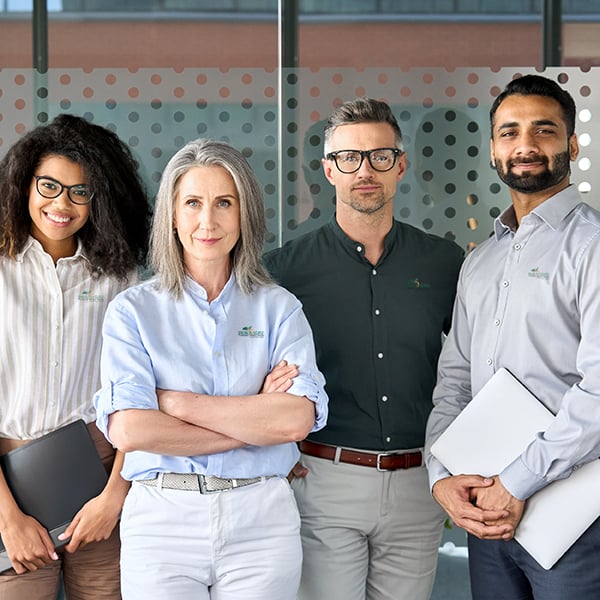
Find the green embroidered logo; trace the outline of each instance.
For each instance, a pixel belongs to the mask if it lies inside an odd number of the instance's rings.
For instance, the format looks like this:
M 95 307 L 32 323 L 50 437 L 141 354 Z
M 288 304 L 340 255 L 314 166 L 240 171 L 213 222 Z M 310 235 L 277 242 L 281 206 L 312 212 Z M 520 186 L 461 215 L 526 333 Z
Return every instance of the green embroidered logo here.
M 85 290 L 80 293 L 77 299 L 81 301 L 92 302 L 102 302 L 106 299 L 103 295 L 99 294 L 96 295 L 92 294 L 90 290 Z
M 254 330 L 253 326 L 246 326 L 241 329 L 238 333 L 239 336 L 246 337 L 260 338 L 264 338 L 264 331 L 260 331 Z
M 536 267 L 531 269 L 528 273 L 528 277 L 539 279 L 543 279 L 547 281 L 549 280 L 549 273 L 547 272 L 540 271 L 539 267 Z
M 407 284 L 407 288 L 412 289 L 428 289 L 432 286 L 428 283 L 424 282 L 418 278 L 414 278 L 414 279 L 409 280 Z

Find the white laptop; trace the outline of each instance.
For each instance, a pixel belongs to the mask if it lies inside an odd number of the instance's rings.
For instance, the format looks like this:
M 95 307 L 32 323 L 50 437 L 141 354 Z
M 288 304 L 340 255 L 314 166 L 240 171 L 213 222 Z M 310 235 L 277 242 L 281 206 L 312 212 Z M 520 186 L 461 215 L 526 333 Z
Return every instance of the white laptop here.
M 431 447 L 432 454 L 453 474 L 475 474 L 490 476 L 498 474 L 523 451 L 539 432 L 543 432 L 553 420 L 553 414 L 540 402 L 506 369 L 499 369 Z M 552 483 L 535 494 L 527 502 L 522 519 L 515 533 L 515 538 L 543 568 L 550 569 L 570 547 L 600 515 L 600 460 L 595 460 L 573 471 L 569 478 Z

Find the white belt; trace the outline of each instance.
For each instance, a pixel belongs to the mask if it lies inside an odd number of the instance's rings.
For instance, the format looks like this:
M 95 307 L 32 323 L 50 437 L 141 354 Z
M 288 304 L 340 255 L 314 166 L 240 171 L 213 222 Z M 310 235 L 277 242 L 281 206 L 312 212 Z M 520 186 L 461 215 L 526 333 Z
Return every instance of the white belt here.
M 202 494 L 227 491 L 246 486 L 252 485 L 271 478 L 276 477 L 275 475 L 250 478 L 221 478 L 216 476 L 191 474 L 169 473 L 163 473 L 161 482 L 161 474 L 153 479 L 135 480 L 140 484 L 151 487 L 198 492 Z

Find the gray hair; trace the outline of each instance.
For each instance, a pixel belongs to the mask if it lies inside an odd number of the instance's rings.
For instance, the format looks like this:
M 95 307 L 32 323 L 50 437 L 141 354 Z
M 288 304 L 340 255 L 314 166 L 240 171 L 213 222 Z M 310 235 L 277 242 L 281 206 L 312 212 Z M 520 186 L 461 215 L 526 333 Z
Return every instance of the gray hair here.
M 218 166 L 223 168 L 231 175 L 239 197 L 240 207 L 240 238 L 232 250 L 232 267 L 238 284 L 245 293 L 251 293 L 254 286 L 266 285 L 273 282 L 262 264 L 262 252 L 266 228 L 263 197 L 260 185 L 244 156 L 228 143 L 206 139 L 197 139 L 187 144 L 172 157 L 163 171 L 155 205 L 150 244 L 150 263 L 158 277 L 161 287 L 174 294 L 178 299 L 181 295 L 187 275 L 183 259 L 183 250 L 180 240 L 174 232 L 175 206 L 179 182 L 190 169 L 201 166 Z
M 331 137 L 338 126 L 359 123 L 386 123 L 390 125 L 394 131 L 396 136 L 396 148 L 403 150 L 402 132 L 396 119 L 389 105 L 385 102 L 366 97 L 362 97 L 351 101 L 347 101 L 338 106 L 327 120 L 324 132 L 324 154 L 328 154 L 330 150 L 330 145 Z

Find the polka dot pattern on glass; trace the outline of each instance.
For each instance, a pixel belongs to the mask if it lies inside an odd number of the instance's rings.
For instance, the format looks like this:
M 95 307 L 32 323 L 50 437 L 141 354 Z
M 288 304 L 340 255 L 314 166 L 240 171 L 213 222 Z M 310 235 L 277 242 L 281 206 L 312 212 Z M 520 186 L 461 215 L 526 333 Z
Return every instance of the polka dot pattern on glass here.
M 335 211 L 335 191 L 324 176 L 322 168 L 324 122 L 335 106 L 361 94 L 390 102 L 402 130 L 409 168 L 399 184 L 395 202 L 395 217 L 471 249 L 491 234 L 493 220 L 511 202 L 505 186 L 500 183 L 489 159 L 489 108 L 493 99 L 517 73 L 511 69 L 417 69 L 406 71 L 389 68 L 337 68 L 285 70 L 280 101 L 278 73 L 260 69 L 144 69 L 50 69 L 46 75 L 23 69 L 0 69 L 0 156 L 31 127 L 48 122 L 62 111 L 78 114 L 115 131 L 133 150 L 151 195 L 155 195 L 163 168 L 174 152 L 196 137 L 207 137 L 228 141 L 241 150 L 263 186 L 268 234 L 266 250 L 327 222 Z M 595 145 L 600 143 L 600 122 L 596 97 L 600 88 L 600 73 L 563 67 L 548 69 L 543 74 L 560 82 L 572 93 L 578 107 L 576 129 L 581 142 L 579 158 L 572 164 L 572 179 L 589 203 L 599 208 L 600 170 L 594 165 Z

